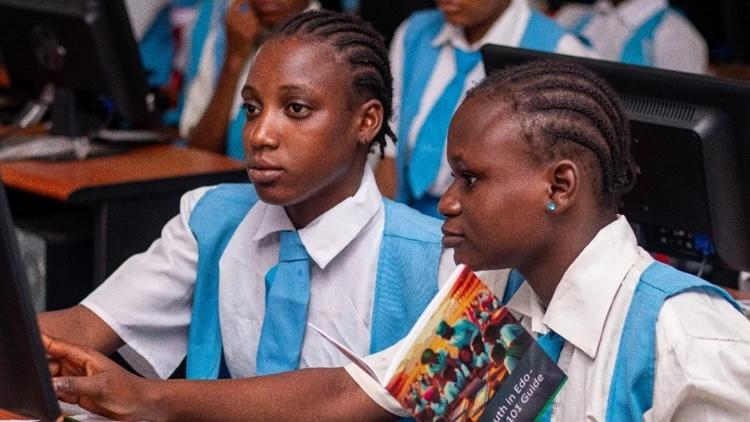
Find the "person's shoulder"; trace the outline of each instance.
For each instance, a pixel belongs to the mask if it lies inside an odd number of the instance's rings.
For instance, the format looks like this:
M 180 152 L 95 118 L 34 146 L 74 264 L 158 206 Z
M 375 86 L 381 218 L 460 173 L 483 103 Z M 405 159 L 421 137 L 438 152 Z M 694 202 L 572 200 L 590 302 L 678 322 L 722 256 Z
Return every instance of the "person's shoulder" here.
M 558 10 L 552 17 L 562 26 L 566 28 L 571 28 L 583 19 L 587 15 L 591 12 L 592 5 L 572 3 L 574 4 L 567 4 Z
M 706 42 L 704 37 L 686 16 L 678 9 L 670 8 L 665 15 L 654 36 L 658 46 L 660 40 L 662 43 L 667 43 L 674 48 L 684 48 L 687 46 L 694 49 L 696 46 L 705 48 Z
M 206 186 L 196 188 L 188 191 L 183 194 L 180 201 L 180 212 L 190 214 L 195 207 L 195 206 L 205 195 L 208 192 L 215 189 L 216 185 Z
M 228 212 L 235 209 L 245 212 L 259 200 L 256 192 L 253 186 L 249 183 L 228 183 L 199 188 L 189 191 L 183 195 L 181 202 L 181 213 L 193 214 L 198 208 L 209 210 L 213 213 L 224 211 Z
M 432 243 L 441 243 L 442 235 L 441 229 L 442 221 L 436 218 L 423 214 L 416 210 L 402 203 L 396 202 L 386 198 L 383 198 L 386 214 L 385 235 L 395 236 Z
M 750 321 L 724 297 L 716 293 L 704 290 L 690 290 L 668 298 L 664 303 L 660 311 L 657 322 L 657 334 L 668 344 L 674 345 L 686 342 L 699 341 L 742 342 L 750 346 Z

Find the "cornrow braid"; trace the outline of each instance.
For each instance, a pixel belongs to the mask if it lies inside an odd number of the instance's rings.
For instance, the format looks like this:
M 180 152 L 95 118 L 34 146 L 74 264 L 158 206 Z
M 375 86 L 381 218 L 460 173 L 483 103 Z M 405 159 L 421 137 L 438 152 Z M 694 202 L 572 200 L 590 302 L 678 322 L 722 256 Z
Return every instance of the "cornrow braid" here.
M 282 24 L 271 37 L 292 36 L 308 36 L 322 39 L 334 47 L 344 58 L 349 63 L 354 91 L 365 100 L 374 98 L 381 102 L 384 112 L 384 121 L 379 131 L 373 139 L 370 146 L 378 144 L 383 156 L 388 137 L 395 143 L 396 137 L 389 124 L 393 113 L 393 82 L 388 59 L 388 53 L 383 37 L 368 23 L 355 16 L 323 10 L 305 12 L 294 17 Z
M 602 204 L 615 205 L 622 194 L 626 193 L 634 182 L 634 166 L 630 150 L 630 139 L 629 125 L 613 89 L 601 78 L 589 70 L 570 62 L 545 60 L 508 68 L 492 74 L 467 93 L 467 98 L 483 97 L 491 101 L 506 100 L 519 119 L 522 135 L 531 145 L 532 156 L 539 160 L 578 156 L 587 151 L 593 154 L 600 170 L 597 184 Z

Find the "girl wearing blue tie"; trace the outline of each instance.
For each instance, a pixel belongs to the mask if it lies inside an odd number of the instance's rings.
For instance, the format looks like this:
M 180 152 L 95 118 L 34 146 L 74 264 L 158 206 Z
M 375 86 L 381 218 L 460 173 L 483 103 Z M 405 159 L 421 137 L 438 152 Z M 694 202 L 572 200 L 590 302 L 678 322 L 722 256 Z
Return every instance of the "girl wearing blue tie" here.
M 146 252 L 132 257 L 81 304 L 72 308 L 39 316 L 43 333 L 108 354 L 118 350 L 140 372 L 166 379 L 185 358 L 188 379 L 242 378 L 235 383 L 154 383 L 122 373 L 102 391 L 98 389 L 106 376 L 58 380 L 61 399 L 75 401 L 118 419 L 157 420 L 190 404 L 210 417 L 240 419 L 263 411 L 251 405 L 220 416 L 221 403 L 240 403 L 236 396 L 253 377 L 304 368 L 344 366 L 349 361 L 331 343 L 305 326 L 309 322 L 330 334 L 362 356 L 384 349 L 404 336 L 438 289 L 438 280 L 447 279 L 454 267 L 450 252 L 443 252 L 438 221 L 382 197 L 366 161 L 370 149 L 379 149 L 392 134 L 387 122 L 391 115 L 391 76 L 383 39 L 368 25 L 353 16 L 320 11 L 302 14 L 283 25 L 259 50 L 242 89 L 247 171 L 252 184 L 224 185 L 188 192 L 182 200 L 180 214 L 165 226 L 161 237 Z M 338 393 L 347 382 L 356 386 L 342 369 L 309 388 L 307 400 L 269 410 L 265 417 L 286 412 L 321 416 L 369 400 L 365 398 L 326 410 L 313 408 L 321 394 Z M 149 413 L 148 401 L 164 392 L 176 401 L 160 401 L 160 413 Z M 263 399 L 282 399 L 290 390 L 272 383 Z M 215 395 L 206 395 L 202 387 L 216 385 Z
M 498 294 L 568 376 L 548 413 L 540 420 L 567 421 L 636 421 L 739 420 L 750 412 L 750 324 L 723 289 L 656 261 L 639 246 L 625 216 L 616 214 L 620 197 L 633 183 L 629 126 L 611 88 L 601 79 L 583 68 L 562 62 L 539 62 L 508 69 L 490 76 L 468 93 L 450 125 L 447 156 L 455 178 L 438 206 L 445 217 L 443 245 L 454 249 L 454 259 L 477 270 L 515 267 L 506 289 Z M 375 389 L 367 389 L 373 397 L 385 403 Z M 373 364 L 388 358 L 380 354 L 371 359 Z M 398 406 L 387 408 L 398 415 Z
M 706 420 L 737 420 L 750 412 L 750 324 L 720 289 L 655 261 L 638 246 L 626 218 L 617 215 L 617 201 L 632 183 L 629 128 L 612 90 L 601 79 L 580 67 L 558 62 L 543 62 L 512 68 L 491 76 L 471 92 L 458 110 L 449 131 L 448 156 L 455 178 L 438 206 L 446 218 L 442 228 L 444 246 L 454 248 L 455 259 L 476 269 L 516 268 L 505 287 L 494 290 L 520 318 L 520 323 L 533 334 L 569 377 L 543 420 L 564 421 L 599 420 L 619 421 Z M 281 376 L 238 381 L 233 391 L 220 381 L 203 392 L 207 395 L 236 391 L 239 415 L 271 419 L 295 416 L 273 412 L 258 396 L 267 387 L 285 388 L 274 408 L 304 404 L 305 417 L 313 418 L 332 408 L 337 412 L 324 415 L 343 420 L 389 420 L 406 414 L 386 391 L 354 364 L 345 369 L 358 384 L 353 383 L 338 370 L 309 370 Z M 49 352 L 55 356 L 68 354 L 70 368 L 116 383 L 123 379 L 102 356 L 48 341 Z M 384 373 L 396 349 L 390 348 L 366 359 L 372 368 Z M 339 382 L 340 390 L 332 395 L 327 388 L 310 394 L 312 383 Z M 80 378 L 59 378 L 63 385 L 78 385 Z M 345 406 L 338 398 L 346 397 L 355 408 Z M 510 344 L 513 333 L 502 334 Z
M 709 53 L 707 43 L 701 34 L 681 11 L 672 6 L 668 0 L 598 0 L 592 4 L 570 4 L 565 6 L 555 14 L 555 19 L 568 30 L 579 35 L 588 41 L 594 50 L 605 59 L 643 66 L 650 66 L 695 73 L 705 73 L 708 68 Z
M 486 76 L 478 48 L 488 43 L 575 55 L 591 55 L 589 51 L 575 36 L 568 34 L 557 24 L 529 6 L 527 0 L 475 0 L 467 1 L 437 0 L 438 9 L 417 12 L 401 25 L 394 35 L 390 52 L 392 71 L 394 78 L 395 131 L 401 141 L 398 146 L 389 145 L 386 154 L 387 158 L 377 165 L 376 174 L 382 192 L 429 215 L 439 217 L 437 202 L 451 181 L 450 170 L 445 159 L 445 146 L 448 127 L 451 117 L 466 91 Z

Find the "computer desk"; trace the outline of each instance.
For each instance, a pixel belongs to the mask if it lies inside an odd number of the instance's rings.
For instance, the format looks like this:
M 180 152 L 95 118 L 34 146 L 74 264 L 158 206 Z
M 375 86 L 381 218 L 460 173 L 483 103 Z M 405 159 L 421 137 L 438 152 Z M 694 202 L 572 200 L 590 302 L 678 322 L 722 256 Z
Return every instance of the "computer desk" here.
M 0 176 L 8 191 L 9 201 L 16 221 L 56 221 L 72 216 L 81 221 L 84 229 L 89 229 L 93 237 L 92 260 L 92 288 L 99 284 L 129 256 L 144 250 L 159 236 L 161 228 L 169 219 L 178 213 L 180 196 L 186 191 L 197 187 L 225 182 L 248 182 L 243 163 L 225 156 L 205 151 L 169 145 L 138 147 L 125 154 L 63 162 L 29 161 L 0 163 Z

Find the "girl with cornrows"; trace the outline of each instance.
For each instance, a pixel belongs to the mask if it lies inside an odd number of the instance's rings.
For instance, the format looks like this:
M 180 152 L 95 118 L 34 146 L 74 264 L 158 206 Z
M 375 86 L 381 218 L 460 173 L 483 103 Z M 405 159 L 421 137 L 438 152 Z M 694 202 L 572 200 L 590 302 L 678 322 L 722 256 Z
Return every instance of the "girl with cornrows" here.
M 618 199 L 634 183 L 628 124 L 611 89 L 599 77 L 577 66 L 560 62 L 537 62 L 493 74 L 467 94 L 467 98 L 458 109 L 449 129 L 447 155 L 455 178 L 438 205 L 445 218 L 443 245 L 453 249 L 455 260 L 476 270 L 514 268 L 506 289 L 496 292 L 534 336 L 569 377 L 542 421 L 718 421 L 745 420 L 750 411 L 750 324 L 723 290 L 700 279 L 657 262 L 636 244 L 636 239 L 625 217 L 617 214 Z M 374 388 L 367 391 L 381 403 L 388 403 Z M 371 363 L 376 364 L 389 359 L 381 355 Z M 391 412 L 403 414 L 398 406 L 390 406 Z
M 225 185 L 189 192 L 182 200 L 180 215 L 166 225 L 161 238 L 147 251 L 130 259 L 76 308 L 40 315 L 41 332 L 64 341 L 47 341 L 48 352 L 62 364 L 52 369 L 59 398 L 118 419 L 281 420 L 287 417 L 325 420 L 352 409 L 357 414 L 369 406 L 382 413 L 360 390 L 343 369 L 292 372 L 276 377 L 259 377 L 303 368 L 344 366 L 349 361 L 325 339 L 307 328 L 307 321 L 332 334 L 357 353 L 366 355 L 389 347 L 405 335 L 455 266 L 450 252 L 442 251 L 439 222 L 402 205 L 382 199 L 366 160 L 372 146 L 381 147 L 392 134 L 387 123 L 391 115 L 391 81 L 387 53 L 381 38 L 371 27 L 353 16 L 322 11 L 302 13 L 285 24 L 263 44 L 252 64 L 242 93 L 247 122 L 244 128 L 247 169 L 252 184 Z M 160 378 L 167 378 L 186 356 L 187 377 L 192 380 L 236 379 L 221 381 L 151 381 L 131 375 L 95 352 L 110 353 L 127 344 L 127 356 L 146 363 Z M 86 347 L 85 351 L 69 347 L 68 342 Z

